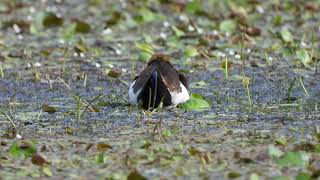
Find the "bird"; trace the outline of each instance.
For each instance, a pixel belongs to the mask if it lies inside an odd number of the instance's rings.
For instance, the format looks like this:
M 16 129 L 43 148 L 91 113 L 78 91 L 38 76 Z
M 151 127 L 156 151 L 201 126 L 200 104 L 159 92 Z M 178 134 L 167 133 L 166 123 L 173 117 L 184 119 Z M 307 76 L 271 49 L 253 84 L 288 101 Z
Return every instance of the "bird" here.
M 151 110 L 156 109 L 161 102 L 165 106 L 171 106 L 176 107 L 178 104 L 186 102 L 190 98 L 188 90 L 188 84 L 187 80 L 183 75 L 179 73 L 169 61 L 169 56 L 162 54 L 154 54 L 150 59 L 146 68 L 137 76 L 135 78 L 131 85 L 130 85 L 128 94 L 130 103 L 135 104 L 141 103 L 143 108 L 146 110 Z

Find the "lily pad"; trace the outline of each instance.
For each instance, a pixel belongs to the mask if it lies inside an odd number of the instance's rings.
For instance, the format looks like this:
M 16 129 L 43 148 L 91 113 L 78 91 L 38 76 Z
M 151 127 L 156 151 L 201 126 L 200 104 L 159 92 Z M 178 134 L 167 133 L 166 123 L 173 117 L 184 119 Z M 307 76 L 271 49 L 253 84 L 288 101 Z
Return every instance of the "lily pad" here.
M 78 20 L 74 23 L 76 24 L 75 27 L 75 32 L 80 33 L 84 33 L 82 34 L 89 33 L 91 31 L 91 27 L 88 23 Z
M 193 14 L 199 11 L 200 9 L 201 11 L 201 2 L 198 0 L 193 0 L 189 2 L 186 7 L 186 11 Z
M 152 45 L 145 43 L 136 43 L 136 47 L 140 50 L 139 56 L 139 60 L 147 62 L 151 57 L 154 52 L 154 49 Z
M 221 22 L 219 28 L 221 31 L 231 33 L 235 32 L 236 28 L 236 23 L 232 20 L 225 20 Z
M 290 166 L 305 166 L 307 164 L 309 160 L 309 156 L 304 152 L 286 152 L 277 162 L 278 164 L 285 167 Z
M 182 109 L 191 110 L 199 110 L 206 109 L 210 108 L 210 104 L 205 99 L 202 95 L 198 94 L 191 94 L 190 99 L 186 102 L 182 104 L 181 104 L 178 106 Z
M 14 142 L 11 146 L 9 150 L 9 152 L 12 156 L 17 157 L 23 157 L 25 158 L 30 157 L 37 152 L 36 146 L 33 143 L 29 142 Z
M 39 25 L 46 28 L 62 26 L 64 22 L 64 20 L 56 15 L 55 13 L 51 12 L 42 12 L 38 14 L 37 19 L 36 19 Z
M 280 32 L 281 37 L 282 39 L 285 43 L 289 43 L 293 42 L 293 37 L 290 31 L 286 28 L 282 28 Z
M 297 50 L 296 53 L 298 59 L 302 62 L 305 67 L 308 67 L 310 62 L 311 62 L 311 58 L 307 50 L 305 49 L 300 49 L 302 50 Z
M 186 55 L 184 56 L 190 57 L 194 57 L 198 55 L 199 54 L 196 48 L 192 47 L 193 46 L 188 46 L 186 49 L 184 54 Z
M 45 103 L 42 107 L 43 112 L 53 113 L 57 112 L 57 109 L 54 107 L 46 104 Z

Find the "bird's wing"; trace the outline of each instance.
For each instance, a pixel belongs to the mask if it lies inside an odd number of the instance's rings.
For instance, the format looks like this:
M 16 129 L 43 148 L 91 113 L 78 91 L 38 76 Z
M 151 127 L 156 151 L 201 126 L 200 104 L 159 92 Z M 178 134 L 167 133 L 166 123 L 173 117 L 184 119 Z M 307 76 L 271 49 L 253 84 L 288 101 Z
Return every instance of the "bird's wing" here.
M 187 80 L 184 75 L 179 73 L 179 78 L 180 82 L 184 85 L 186 89 L 189 89 L 189 85 L 187 81 Z
M 171 92 L 179 92 L 180 90 L 180 82 L 178 73 L 174 67 L 168 62 L 162 62 L 164 61 L 160 62 L 159 70 L 161 77 L 161 78 L 163 82 L 169 90 Z
M 156 66 L 151 64 L 152 65 L 148 65 L 140 74 L 137 78 L 135 83 L 133 87 L 134 92 L 136 93 L 138 90 L 143 89 L 150 78 L 154 70 L 156 70 Z

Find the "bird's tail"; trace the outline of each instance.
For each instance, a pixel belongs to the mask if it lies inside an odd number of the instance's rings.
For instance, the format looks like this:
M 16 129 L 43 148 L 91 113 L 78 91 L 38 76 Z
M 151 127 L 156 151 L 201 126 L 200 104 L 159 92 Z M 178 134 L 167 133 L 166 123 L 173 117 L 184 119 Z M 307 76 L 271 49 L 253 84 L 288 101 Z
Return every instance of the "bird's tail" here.
M 158 93 L 157 95 L 158 91 L 157 93 L 158 87 L 158 72 L 156 69 L 152 74 L 149 80 L 150 81 L 150 85 L 151 91 L 149 91 L 150 95 L 149 93 L 149 109 L 151 106 L 153 110 L 156 106 L 156 104 Z

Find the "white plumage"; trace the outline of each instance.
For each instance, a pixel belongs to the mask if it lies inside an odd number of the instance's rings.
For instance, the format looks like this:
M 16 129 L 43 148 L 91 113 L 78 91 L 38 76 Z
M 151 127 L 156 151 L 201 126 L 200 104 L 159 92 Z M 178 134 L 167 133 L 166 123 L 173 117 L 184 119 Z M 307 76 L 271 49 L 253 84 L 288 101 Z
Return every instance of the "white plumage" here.
M 188 92 L 185 86 L 180 82 L 181 93 L 179 90 L 179 93 L 169 91 L 171 96 L 171 101 L 173 106 L 177 106 L 178 104 L 183 103 L 190 99 L 189 93 Z M 135 94 L 133 87 L 136 81 L 135 81 L 130 85 L 129 92 L 129 102 L 133 104 L 137 104 L 138 102 L 138 97 L 142 89 L 138 90 Z

